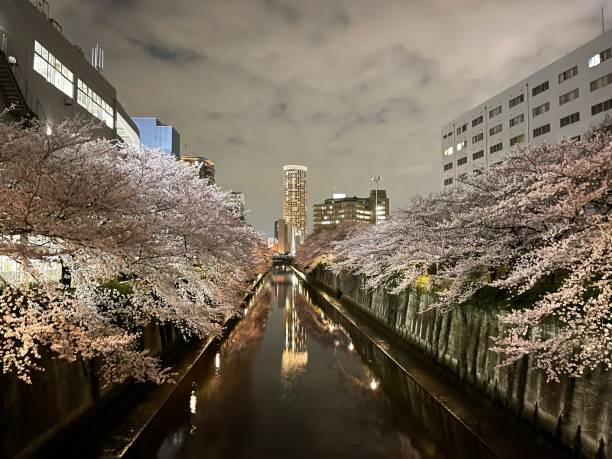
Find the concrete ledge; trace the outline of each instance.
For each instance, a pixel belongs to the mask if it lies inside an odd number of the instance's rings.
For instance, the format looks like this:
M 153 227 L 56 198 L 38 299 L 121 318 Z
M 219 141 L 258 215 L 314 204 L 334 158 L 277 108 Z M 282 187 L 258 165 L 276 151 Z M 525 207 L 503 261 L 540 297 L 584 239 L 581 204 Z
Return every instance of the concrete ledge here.
M 338 312 L 396 365 L 406 376 L 410 378 L 437 402 L 496 456 L 502 458 L 514 459 L 518 457 L 550 457 L 561 458 L 570 456 L 566 448 L 553 445 L 517 419 L 511 414 L 483 396 L 457 383 L 445 368 L 405 342 L 397 335 L 369 316 L 356 304 L 344 297 L 340 300 L 334 297 L 331 289 L 317 280 L 311 278 L 293 266 L 294 271 L 318 297 Z

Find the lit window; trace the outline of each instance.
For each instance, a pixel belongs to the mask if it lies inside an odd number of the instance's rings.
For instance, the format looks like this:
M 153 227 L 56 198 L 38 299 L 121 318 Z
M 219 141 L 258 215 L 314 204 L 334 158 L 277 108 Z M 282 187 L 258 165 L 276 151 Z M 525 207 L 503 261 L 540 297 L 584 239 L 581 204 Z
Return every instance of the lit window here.
M 78 79 L 77 103 L 94 116 L 105 123 L 110 129 L 114 128 L 114 123 L 113 108 L 107 103 L 96 93 L 83 82 L 82 80 Z
M 448 156 L 452 155 L 454 151 L 452 146 L 447 148 L 446 148 L 443 153 L 444 156 Z
M 73 73 L 49 52 L 37 41 L 35 41 L 34 52 L 34 58 L 33 69 L 47 81 L 68 96 L 73 98 Z
M 467 146 L 467 141 L 465 140 L 456 145 L 456 150 L 459 151 L 460 151 Z
M 602 62 L 612 57 L 612 48 L 609 48 L 605 50 L 592 56 L 588 59 L 588 67 L 590 68 L 594 67 L 598 65 Z

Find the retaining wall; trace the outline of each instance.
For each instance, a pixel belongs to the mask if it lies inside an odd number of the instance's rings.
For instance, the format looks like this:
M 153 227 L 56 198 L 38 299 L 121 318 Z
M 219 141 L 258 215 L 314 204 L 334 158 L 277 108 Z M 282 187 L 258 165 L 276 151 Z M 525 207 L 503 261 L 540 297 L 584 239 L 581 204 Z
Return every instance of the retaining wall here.
M 366 289 L 363 277 L 344 274 L 337 275 L 318 266 L 310 276 L 334 290 L 339 289 L 362 310 L 410 344 L 418 348 L 435 360 L 448 368 L 461 380 L 469 383 L 488 396 L 497 400 L 510 411 L 526 419 L 540 429 L 588 457 L 612 457 L 608 445 L 612 438 L 612 372 L 596 371 L 579 379 L 567 378 L 557 382 L 547 382 L 545 374 L 534 367 L 528 357 L 510 366 L 498 368 L 499 355 L 490 350 L 491 338 L 499 333 L 498 313 L 502 310 L 496 304 L 483 304 L 459 307 L 448 313 L 428 309 L 431 300 L 428 293 L 417 289 L 404 291 L 400 294 L 391 294 L 382 289 Z
M 117 387 L 103 387 L 96 368 L 96 361 L 81 361 L 71 362 L 53 358 L 49 355 L 43 355 L 41 363 L 45 371 L 32 373 L 32 384 L 27 384 L 10 375 L 0 375 L 0 457 L 26 456 L 85 415 L 93 415 L 112 397 L 117 393 Z M 185 342 L 172 325 L 156 325 L 152 324 L 143 329 L 143 347 L 149 350 L 150 355 L 162 357 Z

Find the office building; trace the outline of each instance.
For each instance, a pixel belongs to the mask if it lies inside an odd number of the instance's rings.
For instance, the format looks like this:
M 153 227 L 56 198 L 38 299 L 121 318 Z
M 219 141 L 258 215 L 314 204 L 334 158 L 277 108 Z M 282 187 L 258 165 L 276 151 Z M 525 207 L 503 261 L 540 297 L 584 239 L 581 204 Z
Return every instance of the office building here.
M 140 140 L 142 145 L 154 149 L 158 149 L 168 154 L 173 155 L 176 159 L 180 159 L 180 135 L 176 129 L 172 126 L 163 124 L 160 120 L 154 117 L 132 117 L 132 119 L 137 126 L 140 132 Z
M 214 162 L 204 157 L 190 156 L 181 156 L 180 160 L 187 163 L 193 164 L 197 164 L 199 168 L 198 171 L 199 177 L 203 179 L 207 179 L 210 183 L 215 184 L 215 167 Z
M 284 219 L 280 219 L 275 222 L 275 238 L 277 242 L 274 251 L 278 253 L 290 253 L 294 251 L 294 230 L 290 222 L 289 222 Z
M 283 167 L 284 175 L 283 206 L 283 219 L 290 223 L 293 229 L 294 237 L 294 241 L 299 244 L 305 238 L 307 226 L 307 213 L 306 209 L 307 195 L 307 167 L 298 165 L 287 165 Z
M 326 199 L 323 203 L 313 204 L 313 225 L 315 230 L 319 228 L 333 227 L 343 222 L 348 222 L 381 223 L 388 219 L 389 215 L 389 200 L 385 190 L 372 190 L 369 196 L 365 198 L 353 196 L 349 197 L 341 193 L 333 193 L 332 198 Z M 376 211 L 379 215 L 376 219 Z
M 612 31 L 607 31 L 589 42 L 446 124 L 441 128 L 441 151 L 444 187 L 451 187 L 468 172 L 484 172 L 503 160 L 505 154 L 522 144 L 554 143 L 564 138 L 578 138 L 591 128 L 601 123 L 607 115 L 612 113 Z
M 54 123 L 78 116 L 95 118 L 101 124 L 95 134 L 108 139 L 118 139 L 133 145 L 139 145 L 139 131 L 119 102 L 115 88 L 105 79 L 101 72 L 103 64 L 99 47 L 92 55 L 92 62 L 88 61 L 82 49 L 72 44 L 63 34 L 59 22 L 50 17 L 48 3 L 43 0 L 0 0 L 0 110 L 13 106 L 8 116 L 15 120 L 34 118 L 51 130 Z
M 241 219 L 244 221 L 245 219 L 244 212 L 245 214 L 245 197 L 243 192 L 237 191 L 231 191 L 229 194 L 229 199 L 237 208 Z

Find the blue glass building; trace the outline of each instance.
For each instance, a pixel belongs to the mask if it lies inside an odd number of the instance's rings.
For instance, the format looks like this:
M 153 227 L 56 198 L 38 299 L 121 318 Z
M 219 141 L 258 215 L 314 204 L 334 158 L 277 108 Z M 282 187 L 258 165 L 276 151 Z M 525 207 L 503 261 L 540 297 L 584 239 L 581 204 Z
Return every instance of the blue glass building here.
M 179 160 L 180 156 L 180 135 L 176 129 L 172 126 L 165 125 L 154 117 L 132 117 L 132 119 L 137 126 L 140 132 L 140 140 L 142 145 L 152 148 L 160 149 L 165 152 L 172 155 Z

